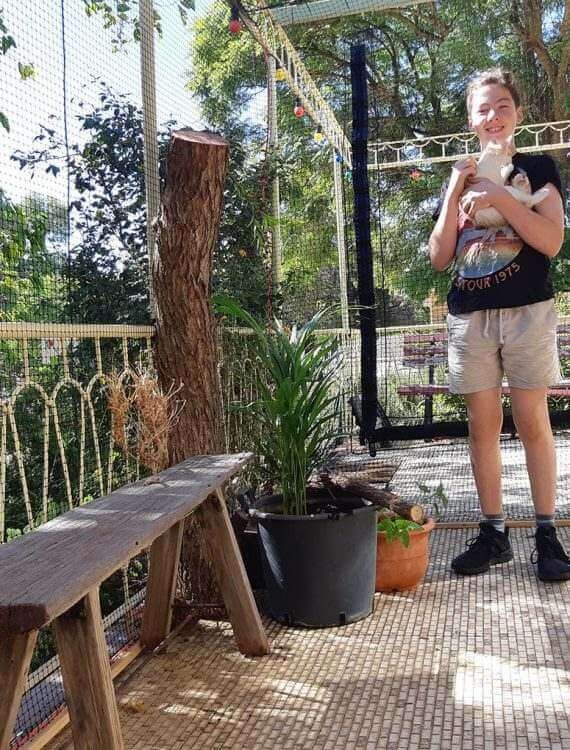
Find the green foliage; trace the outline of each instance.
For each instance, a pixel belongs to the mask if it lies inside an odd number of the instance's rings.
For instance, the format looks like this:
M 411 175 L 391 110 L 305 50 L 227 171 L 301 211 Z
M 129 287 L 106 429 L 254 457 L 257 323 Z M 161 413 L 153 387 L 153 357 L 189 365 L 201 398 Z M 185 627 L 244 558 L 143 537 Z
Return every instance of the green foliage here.
M 231 37 L 220 33 L 230 19 L 227 3 L 215 2 L 208 16 L 196 21 L 193 54 L 194 64 L 187 86 L 199 99 L 204 115 L 211 127 L 222 132 L 230 144 L 230 164 L 226 207 L 220 233 L 220 251 L 214 262 L 215 288 L 240 301 L 248 309 L 259 315 L 270 286 L 270 235 L 275 226 L 271 203 L 272 178 L 278 175 L 280 184 L 280 224 L 283 256 L 281 296 L 271 291 L 273 308 L 278 308 L 282 298 L 291 300 L 290 308 L 302 302 L 302 307 L 281 311 L 282 318 L 296 320 L 318 301 L 324 301 L 318 275 L 323 269 L 338 268 L 338 252 L 334 239 L 336 228 L 332 198 L 332 171 L 330 150 L 319 148 L 312 140 L 312 128 L 306 119 L 302 122 L 292 114 L 292 96 L 283 86 L 278 92 L 279 148 L 276 153 L 267 147 L 265 126 L 257 118 L 257 98 L 266 86 L 266 68 L 263 56 L 249 33 Z
M 327 312 L 321 311 L 302 327 L 288 330 L 276 319 L 269 329 L 234 302 L 226 298 L 216 298 L 216 311 L 238 321 L 252 330 L 254 350 L 259 360 L 257 387 L 258 398 L 246 407 L 254 412 L 260 427 L 261 442 L 258 447 L 268 479 L 278 481 L 283 497 L 284 513 L 300 515 L 307 513 L 306 487 L 310 475 L 322 462 L 338 436 L 338 396 L 332 395 L 340 363 L 336 338 L 318 335 L 317 330 Z
M 287 31 L 309 71 L 342 125 L 350 121 L 350 98 L 349 43 L 363 39 L 367 41 L 371 99 L 371 136 L 382 141 L 412 136 L 416 127 L 431 135 L 462 131 L 466 129 L 465 86 L 473 72 L 500 63 L 512 69 L 520 78 L 528 121 L 556 120 L 550 72 L 542 66 L 543 52 L 558 61 L 569 42 L 562 35 L 563 4 L 558 0 L 550 1 L 539 9 L 545 43 L 539 58 L 530 48 L 526 32 L 532 19 L 521 18 L 521 5 L 511 0 L 505 2 L 446 0 L 436 6 L 428 5 L 336 19 L 324 24 L 289 27 Z M 279 149 L 283 156 L 280 174 L 282 227 L 284 242 L 284 297 L 299 309 L 304 299 L 324 299 L 325 290 L 320 273 L 335 268 L 334 222 L 327 218 L 330 184 L 325 163 L 331 153 L 327 147 L 316 153 L 309 136 L 312 126 L 307 118 L 298 119 L 292 116 L 292 96 L 286 84 L 278 84 L 278 117 Z M 447 275 L 434 272 L 426 255 L 427 241 L 433 225 L 431 213 L 451 164 L 426 166 L 421 179 L 412 185 L 407 169 L 385 173 L 377 185 L 386 201 L 382 207 L 384 272 L 377 263 L 376 287 L 388 295 L 404 295 L 418 307 L 433 290 L 443 300 L 450 282 Z M 256 99 L 266 80 L 261 57 L 249 34 L 230 37 L 220 33 L 228 19 L 226 3 L 213 3 L 209 17 L 196 24 L 195 64 L 188 86 L 199 99 L 211 124 L 225 132 L 229 124 L 242 123 L 240 145 L 249 161 L 258 162 L 262 141 L 254 116 Z M 552 270 L 557 289 L 568 288 L 566 264 L 557 259 Z M 252 205 L 252 214 L 261 218 L 260 227 L 269 226 L 267 205 Z M 380 237 L 374 237 L 374 251 L 380 253 Z
M 136 42 L 140 41 L 139 0 L 114 0 L 109 3 L 104 0 L 83 0 L 85 13 L 89 17 L 100 15 L 103 19 L 104 28 L 113 30 L 117 35 L 112 39 L 113 51 L 117 51 L 123 45 L 128 42 L 127 31 L 132 29 L 132 37 Z M 188 11 L 195 8 L 194 0 L 178 0 L 177 6 L 182 23 L 186 25 L 188 18 Z M 153 8 L 154 20 L 154 27 L 160 36 L 162 34 L 161 15 Z
M 418 482 L 416 483 L 423 496 L 422 500 L 424 504 L 429 504 L 433 509 L 433 514 L 436 519 L 440 517 L 441 513 L 447 506 L 449 502 L 449 498 L 445 492 L 442 482 L 435 488 L 429 486 L 424 483 Z
M 71 205 L 75 242 L 72 248 L 68 267 L 69 287 L 67 315 L 76 322 L 117 322 L 144 323 L 148 321 L 148 270 L 143 162 L 142 112 L 123 95 L 117 94 L 101 81 L 98 107 L 93 108 L 80 101 L 78 118 L 87 139 L 82 145 L 72 143 L 69 170 L 77 198 Z M 56 177 L 65 151 L 53 128 L 42 125 L 34 140 L 39 146 L 29 153 L 17 151 L 11 157 L 23 168 L 33 172 L 41 167 Z M 173 122 L 161 126 L 159 133 L 159 157 L 164 159 Z
M 13 203 L 0 189 L 0 320 L 13 321 L 47 321 L 58 319 L 64 307 L 63 291 L 59 282 L 62 257 L 58 243 L 65 237 L 64 207 L 53 201 L 48 204 L 41 197 L 32 195 L 20 204 Z
M 0 53 L 5 56 L 11 48 L 15 48 L 16 44 L 14 38 L 8 31 L 3 18 L 3 10 L 0 9 Z M 0 111 L 0 126 L 8 132 L 10 131 L 9 121 L 4 112 Z
M 421 529 L 422 526 L 410 520 L 397 516 L 390 518 L 387 517 L 380 520 L 377 525 L 378 532 L 386 534 L 387 541 L 391 543 L 398 540 L 405 548 L 409 547 L 410 541 L 409 531 Z
M 36 78 L 36 71 L 34 65 L 31 63 L 24 63 L 18 62 L 18 69 L 20 76 L 22 80 L 26 80 L 30 78 Z

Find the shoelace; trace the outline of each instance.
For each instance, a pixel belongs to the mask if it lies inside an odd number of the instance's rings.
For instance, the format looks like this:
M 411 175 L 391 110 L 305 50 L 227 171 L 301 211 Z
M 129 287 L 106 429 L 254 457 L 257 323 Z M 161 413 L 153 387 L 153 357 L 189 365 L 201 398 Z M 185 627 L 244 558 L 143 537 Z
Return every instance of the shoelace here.
M 483 532 L 479 532 L 477 536 L 472 537 L 466 541 L 466 546 L 471 547 L 478 543 L 485 544 L 492 544 L 493 540 L 491 536 Z
M 544 558 L 549 559 L 559 559 L 567 563 L 570 563 L 570 558 L 565 552 L 560 542 L 557 538 L 547 538 L 543 539 L 541 552 Z M 536 545 L 535 548 L 532 552 L 530 559 L 532 564 L 536 564 L 538 560 L 538 548 Z

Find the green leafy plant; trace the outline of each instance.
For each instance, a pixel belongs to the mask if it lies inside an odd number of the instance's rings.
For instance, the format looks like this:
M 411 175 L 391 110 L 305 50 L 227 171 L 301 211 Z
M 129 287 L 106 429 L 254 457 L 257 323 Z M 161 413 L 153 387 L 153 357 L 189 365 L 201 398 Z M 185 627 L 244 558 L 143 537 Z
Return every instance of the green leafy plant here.
M 433 514 L 436 519 L 440 517 L 441 513 L 447 506 L 449 502 L 449 499 L 445 492 L 442 482 L 435 488 L 420 482 L 415 483 L 423 494 L 423 504 L 430 504 L 433 510 Z
M 422 526 L 413 521 L 398 516 L 390 518 L 382 518 L 377 525 L 378 532 L 385 532 L 388 542 L 400 541 L 405 547 L 409 547 L 410 541 L 409 531 L 423 528 Z
M 284 514 L 307 514 L 307 485 L 310 474 L 323 462 L 327 452 L 339 436 L 339 396 L 334 394 L 340 359 L 336 338 L 318 332 L 319 325 L 331 309 L 323 309 L 301 328 L 286 329 L 278 319 L 267 327 L 232 300 L 222 297 L 216 297 L 216 311 L 249 326 L 253 335 L 253 349 L 259 361 L 257 372 L 257 399 L 245 408 L 253 411 L 260 427 L 258 449 L 267 478 L 276 482 L 282 491 Z

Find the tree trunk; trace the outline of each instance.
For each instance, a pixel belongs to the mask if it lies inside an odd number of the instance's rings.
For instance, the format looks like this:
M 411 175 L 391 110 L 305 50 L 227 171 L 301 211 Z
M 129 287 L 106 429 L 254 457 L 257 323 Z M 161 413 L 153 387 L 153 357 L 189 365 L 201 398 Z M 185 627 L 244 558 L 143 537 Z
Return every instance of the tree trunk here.
M 157 312 L 154 360 L 160 385 L 165 392 L 176 389 L 177 395 L 171 402 L 178 410 L 169 430 L 169 460 L 172 465 L 192 455 L 214 453 L 220 449 L 222 421 L 215 322 L 211 308 L 212 264 L 213 251 L 218 235 L 229 152 L 228 142 L 216 134 L 185 129 L 174 132 L 167 157 L 167 175 L 157 228 L 158 250 L 155 259 L 153 273 Z M 180 572 L 183 584 L 183 597 L 195 603 L 211 603 L 221 601 L 197 525 L 190 518 L 186 525 Z
M 212 261 L 214 247 L 218 235 L 229 152 L 228 143 L 217 134 L 181 130 L 174 133 L 167 159 L 167 175 L 158 226 L 159 251 L 155 257 L 154 282 L 157 307 L 155 362 L 162 389 L 180 388 L 176 398 L 183 406 L 170 431 L 170 463 L 177 463 L 190 455 L 214 453 L 220 444 L 221 409 L 215 324 L 211 308 Z

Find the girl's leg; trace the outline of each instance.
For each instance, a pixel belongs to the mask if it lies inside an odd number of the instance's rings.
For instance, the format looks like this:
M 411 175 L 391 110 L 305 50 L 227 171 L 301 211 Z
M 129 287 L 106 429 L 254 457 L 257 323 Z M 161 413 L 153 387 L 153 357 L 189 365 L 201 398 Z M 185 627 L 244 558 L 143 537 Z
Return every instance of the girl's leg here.
M 511 388 L 513 418 L 524 448 L 533 501 L 537 515 L 553 515 L 555 511 L 556 481 L 556 457 L 555 446 L 547 407 L 546 388 L 529 389 Z
M 502 514 L 501 471 L 501 458 L 499 444 L 500 433 L 503 418 L 500 387 L 465 395 L 469 425 L 469 441 L 471 462 L 482 513 L 486 516 L 498 515 Z
M 548 413 L 545 388 L 527 390 L 523 389 L 511 388 L 514 420 L 525 450 L 526 460 L 537 523 L 536 539 L 536 558 L 531 557 L 532 562 L 536 562 L 538 577 L 545 581 L 570 581 L 570 559 L 557 537 L 556 529 L 553 524 L 555 507 L 556 481 L 556 451 Z
M 505 528 L 502 513 L 501 472 L 501 459 L 499 445 L 500 432 L 503 418 L 500 387 L 495 387 L 482 391 L 465 395 L 469 422 L 469 442 L 472 467 L 483 517 L 478 536 L 468 542 L 468 550 L 459 555 L 452 560 L 451 567 L 457 574 L 470 575 L 488 572 L 490 566 L 508 562 L 514 558 L 509 539 L 509 529 Z

